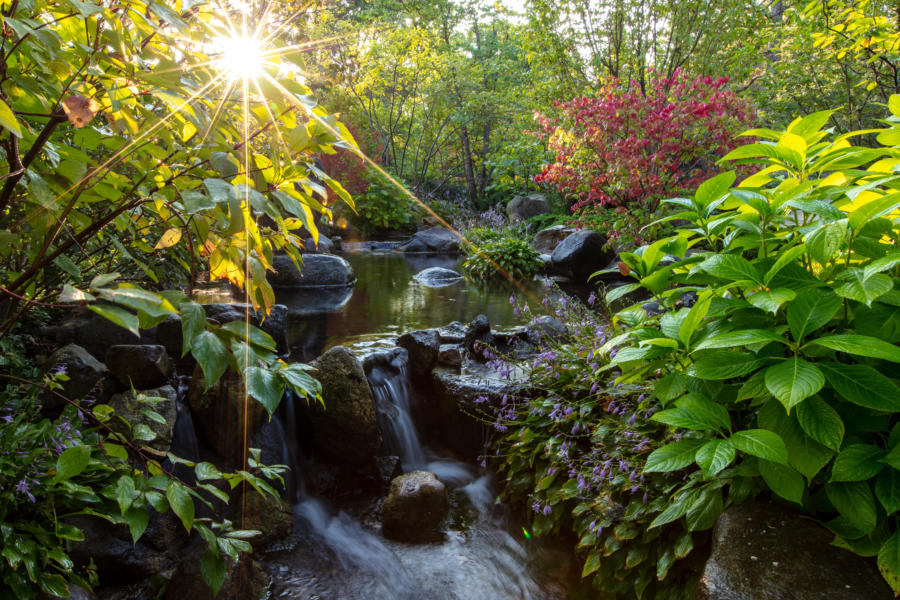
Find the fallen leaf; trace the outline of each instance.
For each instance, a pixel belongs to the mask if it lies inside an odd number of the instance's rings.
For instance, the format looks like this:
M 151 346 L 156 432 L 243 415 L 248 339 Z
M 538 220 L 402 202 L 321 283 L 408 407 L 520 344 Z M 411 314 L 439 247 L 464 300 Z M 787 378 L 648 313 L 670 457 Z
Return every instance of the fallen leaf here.
M 64 111 L 69 121 L 77 128 L 81 128 L 89 124 L 102 107 L 96 100 L 87 98 L 80 96 L 70 96 L 63 100 L 62 105 Z
M 626 276 L 630 274 L 631 270 L 629 266 L 625 263 L 623 262 L 618 262 L 618 268 L 620 273 L 624 276 Z

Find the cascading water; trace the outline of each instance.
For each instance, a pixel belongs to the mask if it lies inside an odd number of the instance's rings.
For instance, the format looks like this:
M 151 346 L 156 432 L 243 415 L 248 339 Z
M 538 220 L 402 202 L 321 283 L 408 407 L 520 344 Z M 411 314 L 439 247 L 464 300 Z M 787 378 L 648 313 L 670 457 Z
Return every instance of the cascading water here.
M 392 351 L 371 356 L 367 362 L 370 366 L 368 378 L 375 400 L 379 423 L 387 452 L 399 456 L 405 471 L 423 468 L 426 463 L 425 452 L 411 414 L 411 387 L 407 368 L 408 362 L 408 352 L 402 348 L 397 348 Z

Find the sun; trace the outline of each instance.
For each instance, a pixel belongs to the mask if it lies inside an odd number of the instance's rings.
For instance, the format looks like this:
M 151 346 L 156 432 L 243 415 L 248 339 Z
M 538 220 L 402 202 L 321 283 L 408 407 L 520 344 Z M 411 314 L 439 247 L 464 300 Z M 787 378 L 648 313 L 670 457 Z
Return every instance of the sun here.
M 247 37 L 223 36 L 214 40 L 214 46 L 219 56 L 217 64 L 221 72 L 226 73 L 231 80 L 254 80 L 264 75 L 265 58 L 261 42 L 254 37 Z

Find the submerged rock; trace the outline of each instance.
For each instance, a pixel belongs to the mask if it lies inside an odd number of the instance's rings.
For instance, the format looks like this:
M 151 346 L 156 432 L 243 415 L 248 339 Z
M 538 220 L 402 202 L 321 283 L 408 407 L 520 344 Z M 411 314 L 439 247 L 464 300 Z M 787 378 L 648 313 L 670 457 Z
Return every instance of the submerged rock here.
M 550 255 L 563 240 L 576 231 L 575 229 L 562 225 L 556 225 L 537 232 L 533 241 L 533 246 L 541 255 Z
M 54 369 L 63 369 L 69 380 L 61 382 L 62 388 L 59 393 L 71 399 L 80 399 L 86 396 L 104 377 L 106 366 L 95 358 L 84 348 L 75 344 L 69 344 L 55 351 L 44 364 L 43 372 L 45 374 Z M 41 399 L 43 408 L 51 410 L 59 407 L 66 402 L 56 394 L 43 393 Z
M 580 230 L 567 236 L 553 251 L 551 255 L 551 265 L 554 271 L 579 283 L 587 282 L 591 274 L 604 268 L 616 257 L 615 252 L 604 247 L 608 241 L 603 235 L 595 231 L 587 230 Z
M 409 240 L 398 246 L 398 249 L 407 253 L 428 253 L 451 254 L 459 253 L 459 236 L 448 228 L 440 226 L 436 226 L 428 229 L 417 232 Z
M 317 406 L 311 412 L 310 417 L 314 431 L 314 445 L 316 450 L 331 460 L 342 463 L 361 464 L 371 462 L 382 442 L 377 422 L 373 395 L 361 363 L 351 351 L 341 346 L 335 346 L 310 364 L 318 370 L 313 374 L 321 383 L 325 407 Z
M 356 274 L 349 262 L 338 256 L 326 254 L 305 254 L 299 272 L 290 257 L 286 255 L 275 255 L 272 265 L 275 272 L 267 272 L 267 279 L 274 288 L 320 287 L 343 287 L 355 285 L 356 279 Z
M 426 471 L 415 471 L 393 478 L 389 494 L 382 504 L 382 514 L 383 532 L 385 537 L 399 541 L 420 542 L 432 541 L 441 537 L 441 525 L 447 514 L 449 503 L 445 486 L 434 474 Z
M 542 194 L 536 193 L 526 195 L 518 196 L 511 199 L 506 208 L 507 216 L 511 221 L 518 220 L 526 220 L 537 215 L 546 214 L 551 212 L 551 208 L 547 198 Z
M 426 287 L 437 288 L 444 287 L 455 284 L 463 278 L 458 272 L 440 267 L 430 267 L 416 274 L 413 278 Z
M 126 387 L 132 387 L 139 390 L 152 388 L 164 385 L 173 371 L 173 364 L 164 346 L 160 345 L 115 345 L 108 349 L 106 355 L 106 363 L 107 367 L 114 377 Z
M 841 600 L 889 600 L 893 595 L 875 567 L 874 562 L 831 544 L 833 535 L 818 524 L 790 510 L 771 503 L 750 502 L 730 508 L 720 516 L 714 528 L 712 553 L 706 564 L 695 595 L 698 600 Z

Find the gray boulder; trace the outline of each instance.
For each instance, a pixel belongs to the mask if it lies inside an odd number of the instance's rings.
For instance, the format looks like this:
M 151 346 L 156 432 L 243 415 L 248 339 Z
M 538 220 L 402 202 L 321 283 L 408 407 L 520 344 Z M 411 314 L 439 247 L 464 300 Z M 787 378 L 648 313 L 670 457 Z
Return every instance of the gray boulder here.
M 250 323 L 268 333 L 276 343 L 276 347 L 279 352 L 287 351 L 286 332 L 286 322 L 288 315 L 288 307 L 283 304 L 273 304 L 268 315 L 261 309 L 255 310 L 247 304 L 237 303 L 212 303 L 203 305 L 207 318 L 220 324 L 236 321 L 244 321 L 249 311 Z
M 526 334 L 528 342 L 538 347 L 543 342 L 553 342 L 560 341 L 566 338 L 569 334 L 567 327 L 555 317 L 548 315 L 536 316 L 526 329 Z
M 537 193 L 526 195 L 514 197 L 508 204 L 506 208 L 508 218 L 512 221 L 519 220 L 526 220 L 537 215 L 546 214 L 551 212 L 551 208 L 547 199 L 543 194 Z
M 160 345 L 115 345 L 108 349 L 106 355 L 106 364 L 108 369 L 117 380 L 126 387 L 132 387 L 139 390 L 154 388 L 165 384 L 173 370 L 173 365 L 164 346 Z
M 464 345 L 471 357 L 484 361 L 484 354 L 494 343 L 494 339 L 488 318 L 483 314 L 477 316 L 467 325 L 464 340 Z
M 456 283 L 463 278 L 458 272 L 440 267 L 430 267 L 414 275 L 414 279 L 426 287 L 435 288 L 445 287 Z
M 408 253 L 424 253 L 455 254 L 459 253 L 459 236 L 448 228 L 440 226 L 436 226 L 415 233 L 410 240 L 398 246 L 398 250 Z
M 439 365 L 458 368 L 462 365 L 462 354 L 461 347 L 457 344 L 442 344 L 439 349 L 438 360 Z
M 440 339 L 437 329 L 411 331 L 400 336 L 397 341 L 397 345 L 408 350 L 410 368 L 413 379 L 421 381 L 429 379 L 431 371 L 437 363 L 440 345 Z
M 834 535 L 814 522 L 790 510 L 771 503 L 751 502 L 729 508 L 720 516 L 714 527 L 712 553 L 704 568 L 695 596 L 699 600 L 888 600 L 894 596 L 876 569 L 874 562 L 831 544 Z
M 577 282 L 586 282 L 591 274 L 604 268 L 617 256 L 614 251 L 604 247 L 607 241 L 603 235 L 595 231 L 587 230 L 580 230 L 567 236 L 553 251 L 551 255 L 551 267 L 555 272 L 568 277 Z
M 454 321 L 443 327 L 438 330 L 440 341 L 443 344 L 458 344 L 464 342 L 466 333 L 466 326 L 458 321 Z
M 104 377 L 106 366 L 97 360 L 84 348 L 75 344 L 69 344 L 55 351 L 44 364 L 43 372 L 45 374 L 54 369 L 63 369 L 69 380 L 61 383 L 63 388 L 58 392 L 71 399 L 80 399 L 85 397 Z M 42 394 L 42 402 L 43 408 L 51 410 L 60 407 L 65 401 L 57 395 L 49 393 Z
M 310 236 L 302 240 L 303 246 L 301 252 L 304 254 L 334 254 L 336 249 L 334 243 L 330 238 L 323 235 L 320 235 L 316 244 Z
M 537 232 L 533 242 L 533 246 L 539 253 L 548 255 L 552 253 L 555 249 L 563 240 L 576 231 L 575 229 L 562 225 L 556 225 Z
M 165 385 L 161 387 L 136 392 L 131 390 L 116 394 L 109 400 L 109 404 L 115 411 L 116 416 L 124 419 L 131 425 L 131 432 L 126 431 L 127 427 L 118 419 L 113 420 L 111 426 L 127 436 L 141 426 L 149 428 L 155 435 L 154 439 L 146 442 L 150 447 L 164 452 L 169 451 L 173 438 L 173 434 L 177 417 L 176 397 L 178 392 L 170 385 Z M 161 415 L 166 423 L 159 422 L 151 418 L 144 413 L 147 408 Z
M 56 341 L 62 345 L 76 344 L 84 348 L 95 358 L 102 361 L 105 357 L 107 349 L 112 345 L 133 344 L 138 344 L 142 341 L 139 336 L 92 312 L 86 312 L 84 314 L 64 322 L 55 330 Z
M 305 254 L 299 272 L 288 255 L 276 255 L 273 259 L 273 265 L 274 270 L 267 273 L 268 282 L 274 287 L 279 288 L 318 287 L 343 287 L 355 285 L 356 275 L 351 265 L 344 259 L 337 256 L 325 254 Z
M 311 364 L 317 369 L 315 376 L 321 382 L 325 407 L 317 406 L 310 415 L 314 432 L 314 446 L 319 453 L 336 462 L 361 465 L 370 462 L 377 452 L 382 442 L 376 418 L 374 399 L 361 363 L 351 351 L 336 345 Z
M 414 471 L 392 479 L 389 493 L 382 505 L 382 524 L 385 537 L 399 541 L 418 542 L 432 541 L 441 537 L 440 528 L 449 508 L 447 492 L 443 483 L 432 473 L 424 471 Z

